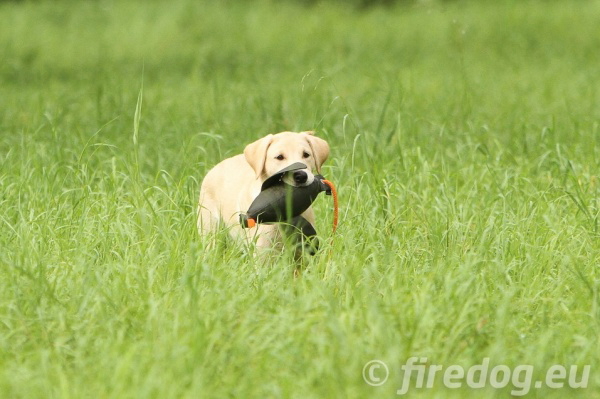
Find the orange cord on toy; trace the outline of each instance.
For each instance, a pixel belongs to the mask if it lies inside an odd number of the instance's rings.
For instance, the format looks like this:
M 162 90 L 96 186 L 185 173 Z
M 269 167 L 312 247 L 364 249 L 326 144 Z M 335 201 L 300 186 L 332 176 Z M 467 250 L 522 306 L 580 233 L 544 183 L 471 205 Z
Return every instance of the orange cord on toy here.
M 338 222 L 338 216 L 339 211 L 338 206 L 338 197 L 336 189 L 334 184 L 330 181 L 324 179 L 324 180 L 321 181 L 328 186 L 331 190 L 332 195 L 334 203 L 333 229 L 333 234 L 337 230 Z

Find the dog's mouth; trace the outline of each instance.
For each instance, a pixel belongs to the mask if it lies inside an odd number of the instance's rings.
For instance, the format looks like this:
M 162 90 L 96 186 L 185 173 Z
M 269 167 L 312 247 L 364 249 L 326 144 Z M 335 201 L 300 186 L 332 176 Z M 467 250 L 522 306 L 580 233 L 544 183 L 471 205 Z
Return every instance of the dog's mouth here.
M 262 184 L 261 190 L 264 190 L 280 181 L 295 187 L 301 187 L 311 185 L 314 181 L 314 175 L 311 173 L 306 164 L 300 162 L 296 162 L 279 171 L 268 178 Z

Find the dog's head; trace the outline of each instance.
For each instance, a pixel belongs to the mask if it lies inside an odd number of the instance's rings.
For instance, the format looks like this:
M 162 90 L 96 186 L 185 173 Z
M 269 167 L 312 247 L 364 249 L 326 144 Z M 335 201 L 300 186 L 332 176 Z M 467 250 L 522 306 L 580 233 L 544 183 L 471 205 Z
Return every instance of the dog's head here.
M 293 163 L 300 162 L 308 165 L 306 169 L 297 170 L 284 174 L 283 179 L 286 183 L 296 186 L 303 186 L 311 184 L 314 180 L 313 169 L 319 173 L 321 166 L 329 156 L 329 146 L 326 141 L 315 136 L 312 131 L 298 133 L 286 132 L 268 135 L 246 146 L 244 153 L 246 160 L 255 172 L 257 178 L 264 180 Z

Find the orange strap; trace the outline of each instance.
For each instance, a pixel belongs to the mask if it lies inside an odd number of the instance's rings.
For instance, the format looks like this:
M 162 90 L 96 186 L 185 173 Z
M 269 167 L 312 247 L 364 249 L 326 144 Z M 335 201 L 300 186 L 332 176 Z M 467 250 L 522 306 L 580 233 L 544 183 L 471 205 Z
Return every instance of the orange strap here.
M 328 186 L 331 190 L 333 198 L 334 203 L 334 207 L 333 228 L 333 232 L 334 234 L 337 229 L 338 223 L 338 216 L 339 211 L 338 204 L 338 197 L 336 189 L 334 184 L 330 181 L 324 179 L 324 180 L 321 181 Z

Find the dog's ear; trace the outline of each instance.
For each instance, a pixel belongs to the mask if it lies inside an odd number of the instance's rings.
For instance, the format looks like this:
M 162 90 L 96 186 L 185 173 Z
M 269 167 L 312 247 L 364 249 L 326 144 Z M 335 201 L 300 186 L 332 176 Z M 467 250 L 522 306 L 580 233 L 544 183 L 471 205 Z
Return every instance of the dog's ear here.
M 263 171 L 265 163 L 267 151 L 273 139 L 273 135 L 270 134 L 252 143 L 247 145 L 244 150 L 244 155 L 247 162 L 252 167 L 255 172 L 257 178 L 259 178 Z
M 327 160 L 330 151 L 328 143 L 324 140 L 320 138 L 315 136 L 313 131 L 301 132 L 306 135 L 306 138 L 312 150 L 315 161 L 315 164 L 317 172 L 320 173 L 321 167 L 323 163 Z

